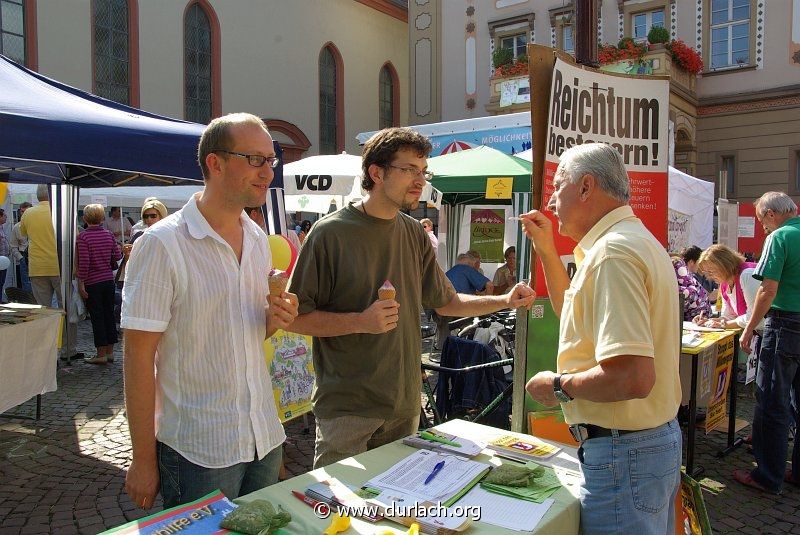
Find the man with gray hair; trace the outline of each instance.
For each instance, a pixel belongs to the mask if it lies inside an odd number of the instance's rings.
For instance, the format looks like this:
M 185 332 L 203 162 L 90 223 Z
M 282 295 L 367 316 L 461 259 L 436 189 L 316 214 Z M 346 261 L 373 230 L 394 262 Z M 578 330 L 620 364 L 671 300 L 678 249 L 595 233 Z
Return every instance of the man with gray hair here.
M 36 193 L 39 203 L 25 211 L 21 219 L 19 229 L 21 235 L 28 238 L 28 272 L 34 296 L 39 305 L 50 307 L 55 297 L 59 308 L 64 308 L 64 302 L 62 292 L 59 261 L 56 244 L 56 236 L 52 220 L 51 207 L 49 201 L 49 186 L 45 184 L 38 184 Z M 84 354 L 75 352 L 75 345 L 77 338 L 77 325 L 66 321 L 66 341 L 65 346 L 62 350 L 62 360 L 82 359 Z
M 628 203 L 630 193 L 629 180 L 620 154 L 607 144 L 581 144 L 564 152 L 554 177 L 554 189 L 547 206 L 558 222 L 560 233 L 578 242 L 574 252 L 578 268 L 571 282 L 556 249 L 551 220 L 537 209 L 522 216 L 522 224 L 541 259 L 553 310 L 561 317 L 556 372 L 540 371 L 525 386 L 532 398 L 547 407 L 560 403 L 573 436 L 581 443 L 579 454 L 583 473 L 581 526 L 583 534 L 630 533 L 662 535 L 675 532 L 675 498 L 680 479 L 682 439 L 676 416 L 681 396 L 678 368 L 680 322 L 677 283 L 669 256 L 663 247 L 634 214 Z
M 752 277 L 761 280 L 750 319 L 741 336 L 741 346 L 748 354 L 753 344 L 753 334 L 761 319 L 766 316 L 756 375 L 756 404 L 753 423 L 753 450 L 757 465 L 752 471 L 742 469 L 734 471 L 734 478 L 742 484 L 763 491 L 779 494 L 784 481 L 797 484 L 800 480 L 800 454 L 796 426 L 792 432 L 794 440 L 791 469 L 785 468 L 788 449 L 787 436 L 796 415 L 800 383 L 800 220 L 795 202 L 783 192 L 767 192 L 754 203 L 757 217 L 768 234 L 761 258 Z

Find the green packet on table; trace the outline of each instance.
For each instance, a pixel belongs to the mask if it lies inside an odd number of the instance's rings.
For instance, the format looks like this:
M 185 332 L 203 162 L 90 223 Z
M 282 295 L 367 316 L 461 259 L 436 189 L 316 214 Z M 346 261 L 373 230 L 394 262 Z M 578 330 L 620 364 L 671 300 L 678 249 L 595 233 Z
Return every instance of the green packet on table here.
M 529 462 L 524 466 L 505 464 L 495 467 L 480 484 L 482 488 L 491 492 L 511 497 L 539 503 L 548 498 L 560 488 L 561 484 L 552 469 L 547 469 L 533 462 Z
M 219 527 L 248 535 L 271 535 L 291 521 L 291 515 L 279 506 L 277 510 L 269 501 L 258 499 L 239 506 L 225 517 Z

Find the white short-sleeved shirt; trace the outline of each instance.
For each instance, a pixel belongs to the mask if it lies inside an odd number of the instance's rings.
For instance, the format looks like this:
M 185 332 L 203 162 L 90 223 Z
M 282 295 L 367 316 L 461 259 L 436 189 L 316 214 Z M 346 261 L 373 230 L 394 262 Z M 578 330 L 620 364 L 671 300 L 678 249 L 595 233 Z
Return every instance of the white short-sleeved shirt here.
M 285 434 L 278 418 L 262 345 L 266 334 L 266 306 L 271 258 L 265 234 L 243 213 L 240 219 L 244 230 L 242 258 L 239 264 L 232 249 L 211 227 L 198 209 L 195 196 L 179 211 L 151 227 L 135 243 L 129 260 L 123 295 L 122 328 L 163 333 L 156 353 L 156 439 L 173 448 L 191 462 L 209 468 L 220 468 L 260 458 L 285 441 Z

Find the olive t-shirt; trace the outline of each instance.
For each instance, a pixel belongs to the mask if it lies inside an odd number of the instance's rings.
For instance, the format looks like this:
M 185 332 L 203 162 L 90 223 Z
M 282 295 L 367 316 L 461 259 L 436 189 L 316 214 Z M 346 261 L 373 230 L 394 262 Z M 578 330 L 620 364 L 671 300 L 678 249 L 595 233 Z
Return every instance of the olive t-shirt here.
M 314 412 L 317 417 L 328 418 L 350 415 L 388 419 L 414 416 L 419 413 L 421 380 L 420 359 L 421 350 L 420 313 L 423 308 L 437 308 L 449 303 L 456 292 L 438 265 L 429 238 L 418 221 L 400 212 L 392 221 L 368 216 L 351 204 L 317 222 L 306 239 L 290 281 L 290 291 L 298 296 L 300 315 L 316 310 L 342 313 L 363 312 L 377 299 L 377 291 L 387 279 L 397 289 L 396 301 L 400 304 L 398 327 L 384 334 L 357 334 L 313 339 L 313 359 L 317 379 L 313 395 Z

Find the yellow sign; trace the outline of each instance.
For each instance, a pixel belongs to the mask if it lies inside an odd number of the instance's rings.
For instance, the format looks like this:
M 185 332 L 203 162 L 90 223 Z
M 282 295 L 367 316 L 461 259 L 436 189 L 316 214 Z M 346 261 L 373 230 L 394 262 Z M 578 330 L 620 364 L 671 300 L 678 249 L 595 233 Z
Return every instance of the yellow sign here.
M 512 199 L 513 181 L 513 177 L 491 177 L 487 179 L 485 197 L 488 199 Z
M 312 354 L 312 337 L 278 330 L 274 335 L 266 340 L 263 345 L 265 357 L 272 383 L 275 401 L 279 418 L 282 423 L 312 410 L 311 396 L 315 378 L 313 369 Z
M 705 425 L 706 434 L 708 433 L 725 420 L 727 413 L 727 397 L 730 381 L 736 379 L 731 377 L 733 369 L 734 347 L 732 335 L 717 342 L 716 352 L 717 358 L 714 375 L 714 379 L 711 384 L 711 397 L 708 404 Z
M 0 204 L 4 204 L 5 202 L 6 197 L 8 188 L 8 183 L 4 182 L 0 182 Z

